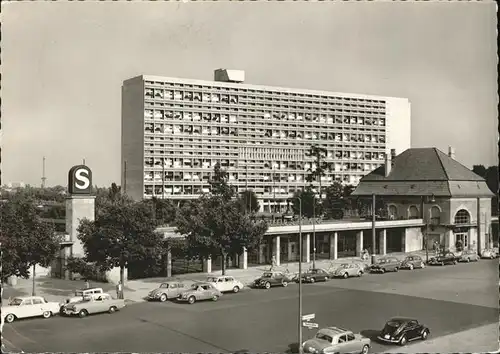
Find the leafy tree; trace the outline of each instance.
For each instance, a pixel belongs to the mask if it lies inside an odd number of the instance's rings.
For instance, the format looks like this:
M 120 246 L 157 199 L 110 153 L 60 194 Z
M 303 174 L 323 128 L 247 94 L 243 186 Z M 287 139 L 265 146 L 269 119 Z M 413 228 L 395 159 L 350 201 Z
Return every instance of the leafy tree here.
M 186 236 L 187 243 L 190 249 L 194 250 L 200 256 L 204 258 L 211 256 L 222 255 L 222 275 L 225 275 L 226 267 L 226 261 L 228 254 L 241 252 L 242 247 L 252 248 L 259 243 L 261 239 L 267 230 L 267 224 L 264 222 L 252 222 L 249 215 L 243 212 L 238 201 L 226 201 L 222 196 L 202 196 L 200 199 L 184 205 L 179 212 L 177 216 L 176 224 L 178 232 Z
M 101 269 L 97 264 L 87 262 L 84 258 L 78 257 L 68 257 L 66 264 L 66 269 L 72 273 L 76 273 L 82 276 L 86 280 L 102 281 L 107 282 L 106 277 L 102 275 L 105 271 L 105 269 Z
M 184 204 L 178 212 L 176 220 L 177 232 L 186 236 L 188 247 L 196 254 L 204 258 L 217 255 L 222 255 L 222 274 L 225 275 L 227 254 L 241 252 L 242 247 L 254 247 L 260 240 L 267 230 L 267 224 L 262 222 L 256 223 L 251 221 L 249 215 L 242 210 L 240 201 L 231 199 L 235 196 L 235 189 L 228 184 L 227 173 L 221 169 L 219 164 L 215 165 L 213 177 L 210 181 L 211 191 L 210 195 L 203 195 L 197 200 L 190 201 Z
M 326 219 L 327 218 L 341 219 L 344 213 L 343 212 L 346 206 L 346 200 L 345 195 L 346 189 L 340 182 L 335 182 L 331 185 L 325 189 L 325 199 L 322 204 Z
M 82 220 L 78 228 L 78 238 L 82 243 L 85 253 L 85 261 L 95 263 L 102 269 L 109 270 L 115 267 L 120 267 L 120 280 L 124 285 L 124 269 L 130 262 L 139 261 L 149 258 L 153 258 L 162 253 L 162 247 L 163 236 L 155 232 L 155 225 L 151 222 L 152 214 L 151 209 L 143 203 L 131 203 L 124 199 L 117 199 L 117 201 L 104 205 L 100 213 L 96 213 L 96 221 Z
M 244 212 L 251 212 L 255 213 L 258 212 L 260 207 L 258 202 L 258 198 L 255 192 L 251 190 L 246 190 L 242 192 L 241 192 L 238 199 L 240 203 L 241 207 Z
M 211 195 L 221 197 L 224 201 L 228 201 L 232 199 L 235 195 L 235 188 L 228 183 L 229 177 L 228 173 L 224 170 L 222 170 L 220 164 L 216 163 L 214 167 L 213 175 L 209 182 Z
M 24 193 L 20 193 L 13 196 L 10 200 L 0 203 L 0 214 L 1 218 L 0 229 L 0 241 L 3 249 L 2 258 L 2 282 L 11 276 L 18 276 L 24 278 L 28 278 L 30 274 L 30 268 L 37 266 L 48 267 L 55 258 L 60 246 L 59 245 L 60 239 L 55 234 L 51 225 L 42 221 L 39 216 L 35 201 Z
M 106 188 L 96 187 L 94 191 L 96 197 L 95 202 L 96 214 L 100 214 L 104 210 L 111 205 L 128 204 L 135 203 L 132 199 L 122 192 L 121 187 L 115 184 L 117 183 L 112 183 L 110 187 Z
M 309 185 L 305 190 L 301 190 L 294 193 L 293 199 L 291 204 L 292 210 L 295 215 L 299 215 L 300 211 L 300 203 L 298 199 L 299 198 L 301 199 L 302 211 L 302 216 L 309 218 L 311 218 L 315 215 L 321 215 L 322 209 L 320 201 L 316 198 L 316 194 Z
M 306 156 L 310 156 L 314 157 L 315 164 L 315 168 L 311 167 L 307 170 L 308 174 L 305 180 L 310 183 L 317 182 L 319 183 L 319 192 L 320 200 L 322 197 L 321 189 L 322 187 L 322 183 L 321 178 L 326 176 L 326 172 L 330 169 L 328 163 L 324 161 L 327 155 L 327 150 L 324 148 L 317 145 L 312 145 L 308 151 Z
M 142 201 L 150 208 L 152 208 L 154 222 L 156 226 L 163 226 L 171 224 L 175 220 L 175 216 L 177 211 L 177 207 L 172 201 L 168 199 L 163 199 L 155 197 Z
M 484 178 L 486 177 L 486 172 L 487 170 L 484 165 L 473 165 L 473 167 L 472 171 L 478 175 Z

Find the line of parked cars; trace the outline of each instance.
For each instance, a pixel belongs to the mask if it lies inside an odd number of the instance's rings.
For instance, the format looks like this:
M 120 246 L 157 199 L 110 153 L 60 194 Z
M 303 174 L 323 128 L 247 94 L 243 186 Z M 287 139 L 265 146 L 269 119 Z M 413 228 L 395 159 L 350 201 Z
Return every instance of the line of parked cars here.
M 98 313 L 113 313 L 125 307 L 125 301 L 121 299 L 116 299 L 104 292 L 102 288 L 77 289 L 74 296 L 67 299 L 64 303 L 50 302 L 40 296 L 23 296 L 9 299 L 7 305 L 2 307 L 2 321 L 9 323 L 17 319 L 36 317 L 50 318 L 55 315 L 77 316 L 81 318 Z M 233 277 L 225 275 L 226 276 L 210 276 L 204 281 L 197 281 L 189 284 L 184 281 L 174 279 L 163 283 L 157 288 L 149 292 L 146 300 L 164 302 L 170 299 L 191 304 L 205 300 L 217 301 L 225 293 L 237 293 L 244 288 L 244 284 Z M 368 266 L 361 262 L 342 263 L 333 271 L 317 268 L 310 269 L 302 274 L 302 282 L 307 283 L 323 282 L 335 278 L 362 277 L 366 272 L 375 273 L 396 272 L 403 268 L 411 270 L 425 268 L 426 263 L 419 255 L 408 255 L 402 261 L 393 256 L 380 257 L 375 264 Z M 482 253 L 480 258 L 475 251 L 467 250 L 457 253 L 446 251 L 429 259 L 428 265 L 443 265 L 477 261 L 481 258 L 493 259 L 499 256 L 498 249 L 486 249 Z M 268 271 L 253 282 L 252 287 L 268 289 L 275 286 L 286 287 L 290 283 L 299 281 L 298 276 L 278 271 Z

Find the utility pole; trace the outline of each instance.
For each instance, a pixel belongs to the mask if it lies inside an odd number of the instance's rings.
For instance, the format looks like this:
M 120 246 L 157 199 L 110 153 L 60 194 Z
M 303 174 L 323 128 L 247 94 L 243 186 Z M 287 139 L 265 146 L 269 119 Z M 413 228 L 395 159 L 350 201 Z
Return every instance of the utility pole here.
M 36 292 L 35 287 L 36 286 L 35 279 L 36 274 L 35 271 L 36 271 L 35 269 L 36 265 L 34 264 L 33 263 L 32 280 L 32 296 L 36 296 Z
M 45 161 L 46 159 L 44 155 L 42 165 L 42 175 L 41 182 L 42 180 L 41 187 L 41 188 L 45 188 L 46 179 L 45 170 Z
M 82 163 L 84 165 L 86 165 L 86 161 L 85 158 L 83 158 Z
M 302 246 L 303 248 L 302 241 L 302 202 L 301 198 L 297 198 L 299 202 L 299 260 L 299 267 L 298 271 L 299 283 L 299 293 L 298 326 L 298 344 L 299 354 L 303 354 L 302 341 L 302 311 L 303 313 L 302 304 Z
M 376 258 L 375 254 L 376 254 L 376 203 L 376 199 L 375 194 L 372 194 L 372 246 L 371 265 L 375 264 Z

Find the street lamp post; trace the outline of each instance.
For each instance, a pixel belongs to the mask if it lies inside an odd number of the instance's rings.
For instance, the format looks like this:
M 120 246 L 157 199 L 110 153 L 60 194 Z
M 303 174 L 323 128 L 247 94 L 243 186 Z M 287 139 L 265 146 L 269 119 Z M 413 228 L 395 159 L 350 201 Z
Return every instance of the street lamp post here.
M 298 274 L 299 284 L 298 282 L 299 288 L 299 295 L 298 324 L 298 348 L 299 354 L 303 354 L 302 341 L 302 283 L 302 201 L 300 197 L 295 197 L 299 202 L 299 265 Z

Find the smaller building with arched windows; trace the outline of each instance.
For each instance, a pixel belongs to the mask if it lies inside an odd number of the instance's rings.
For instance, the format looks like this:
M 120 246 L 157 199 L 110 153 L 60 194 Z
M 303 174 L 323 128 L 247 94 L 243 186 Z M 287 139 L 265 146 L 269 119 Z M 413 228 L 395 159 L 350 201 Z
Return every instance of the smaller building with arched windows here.
M 484 179 L 455 160 L 453 149 L 449 149 L 448 155 L 435 148 L 418 148 L 407 150 L 397 156 L 394 151 L 386 157 L 385 164 L 362 178 L 352 197 L 383 199 L 386 210 L 378 210 L 377 214 L 390 220 L 423 219 L 426 226 L 412 230 L 406 229 L 403 235 L 391 236 L 403 243 L 402 249 L 448 249 L 454 251 L 467 248 L 479 251 L 492 247 L 491 220 L 491 199 L 494 195 L 489 189 Z M 387 242 L 395 242 L 388 239 Z

